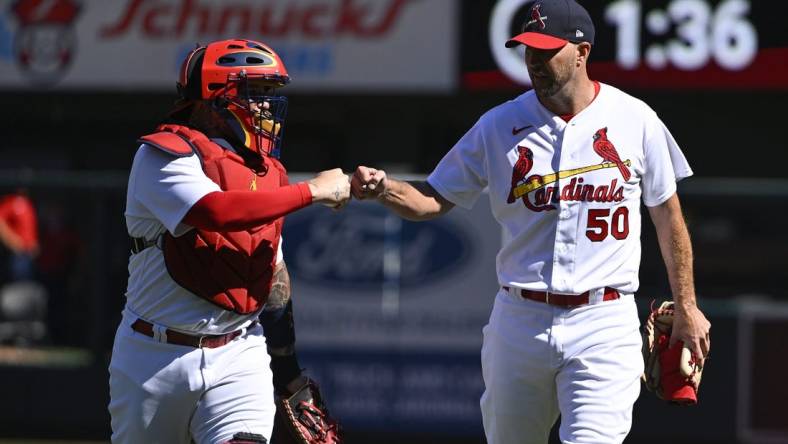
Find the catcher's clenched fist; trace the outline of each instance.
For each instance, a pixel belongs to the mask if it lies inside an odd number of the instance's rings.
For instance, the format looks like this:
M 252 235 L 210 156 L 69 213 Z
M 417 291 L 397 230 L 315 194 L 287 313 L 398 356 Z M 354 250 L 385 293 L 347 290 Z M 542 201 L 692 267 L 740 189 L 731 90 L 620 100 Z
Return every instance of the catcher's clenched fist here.
M 342 207 L 350 198 L 350 192 L 349 177 L 343 173 L 341 169 L 335 167 L 335 169 L 324 171 L 317 174 L 316 177 L 308 181 L 309 186 L 313 201 L 330 207 L 337 208 Z

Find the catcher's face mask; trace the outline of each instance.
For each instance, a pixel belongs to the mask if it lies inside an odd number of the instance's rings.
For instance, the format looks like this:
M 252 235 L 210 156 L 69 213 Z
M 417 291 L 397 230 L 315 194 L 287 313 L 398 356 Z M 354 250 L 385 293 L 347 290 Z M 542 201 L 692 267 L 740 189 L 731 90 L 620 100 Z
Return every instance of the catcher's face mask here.
M 220 109 L 220 115 L 224 118 L 226 125 L 230 130 L 235 141 L 260 154 L 279 158 L 281 147 L 284 121 L 287 110 L 287 98 L 276 94 L 275 86 L 264 80 L 251 79 L 242 71 L 237 80 L 231 79 L 228 83 L 228 93 L 221 96 L 214 100 Z
M 184 61 L 178 85 L 178 89 L 182 97 L 194 99 L 210 100 L 229 131 L 230 142 L 236 145 L 242 145 L 259 154 L 278 157 L 281 150 L 284 121 L 287 109 L 287 98 L 277 94 L 277 89 L 289 83 L 290 79 L 283 63 L 277 54 L 269 47 L 259 42 L 238 39 L 215 42 L 191 51 Z

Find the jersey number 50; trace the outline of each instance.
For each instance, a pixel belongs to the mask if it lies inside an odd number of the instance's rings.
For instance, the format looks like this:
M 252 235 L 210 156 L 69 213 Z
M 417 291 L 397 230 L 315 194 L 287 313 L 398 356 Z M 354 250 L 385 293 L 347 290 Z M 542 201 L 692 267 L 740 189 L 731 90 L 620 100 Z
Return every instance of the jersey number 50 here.
M 586 236 L 593 242 L 602 242 L 609 234 L 618 240 L 623 240 L 628 236 L 629 232 L 628 213 L 628 208 L 623 206 L 618 208 L 610 215 L 611 209 L 589 209 Z

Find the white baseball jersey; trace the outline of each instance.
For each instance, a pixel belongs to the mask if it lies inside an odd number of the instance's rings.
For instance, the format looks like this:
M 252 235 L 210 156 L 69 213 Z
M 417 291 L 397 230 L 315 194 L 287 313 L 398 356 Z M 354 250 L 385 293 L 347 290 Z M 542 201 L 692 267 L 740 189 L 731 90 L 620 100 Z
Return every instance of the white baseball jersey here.
M 600 90 L 591 104 L 567 122 L 546 109 L 530 91 L 485 113 L 446 155 L 428 178 L 428 182 L 446 199 L 468 209 L 488 185 L 492 212 L 508 235 L 497 258 L 497 272 L 500 285 L 569 294 L 576 294 L 608 286 L 627 294 L 637 291 L 640 259 L 641 197 L 647 206 L 659 205 L 674 194 L 677 180 L 691 175 L 692 171 L 672 136 L 653 110 L 644 103 L 609 85 L 600 84 Z
M 251 325 L 258 313 L 242 315 L 221 308 L 193 294 L 176 284 L 168 273 L 161 249 L 150 247 L 130 257 L 126 305 L 115 338 L 109 372 L 112 443 L 208 443 L 227 442 L 234 434 L 243 432 L 260 434 L 267 438 L 271 436 L 275 411 L 270 360 L 261 325 Z M 221 189 L 205 175 L 197 156 L 177 157 L 143 144 L 137 152 L 132 166 L 127 193 L 126 218 L 128 234 L 154 241 L 166 230 L 176 237 L 192 229 L 181 222 L 191 207 L 207 194 Z M 239 330 L 240 334 L 227 344 L 216 348 L 197 348 L 167 343 L 167 328 L 195 334 L 219 334 Z M 139 317 L 153 324 L 154 338 L 132 330 L 132 325 Z
M 175 157 L 160 150 L 143 144 L 135 156 L 130 175 L 125 215 L 129 236 L 154 240 L 166 230 L 174 236 L 181 236 L 192 228 L 180 222 L 194 204 L 208 193 L 222 190 L 219 186 L 205 175 L 197 156 Z M 223 309 L 191 293 L 174 282 L 167 270 L 162 252 L 159 248 L 151 247 L 131 256 L 129 262 L 129 278 L 126 296 L 126 311 L 153 322 L 180 330 L 205 334 L 217 334 L 236 330 L 257 317 L 257 313 L 241 315 Z M 277 260 L 282 260 L 280 240 Z
M 482 368 L 485 387 L 481 407 L 486 437 L 489 444 L 533 444 L 546 442 L 551 428 L 560 414 L 562 419 L 559 432 L 562 442 L 590 442 L 621 443 L 630 429 L 633 405 L 638 396 L 643 365 L 637 310 L 632 293 L 637 289 L 640 258 L 640 200 L 653 207 L 675 194 L 676 181 L 693 173 L 668 130 L 646 104 L 610 86 L 601 84 L 596 98 L 568 122 L 543 107 L 532 90 L 485 113 L 442 160 L 427 180 L 445 198 L 461 207 L 471 207 L 484 187 L 488 186 L 492 212 L 507 233 L 496 261 L 499 283 L 511 289 L 498 291 L 489 322 L 484 328 Z M 520 288 L 570 294 L 593 291 L 588 304 L 575 307 L 561 307 L 520 297 Z M 620 299 L 606 301 L 599 297 L 604 286 L 619 289 Z

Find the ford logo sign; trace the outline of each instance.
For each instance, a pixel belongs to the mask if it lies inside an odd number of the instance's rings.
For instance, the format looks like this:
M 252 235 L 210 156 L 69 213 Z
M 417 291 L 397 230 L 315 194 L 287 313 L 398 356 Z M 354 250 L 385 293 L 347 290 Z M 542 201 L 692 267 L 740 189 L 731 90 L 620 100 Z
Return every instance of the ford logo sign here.
M 283 233 L 285 260 L 294 277 L 312 284 L 361 290 L 381 289 L 381 283 L 395 281 L 403 288 L 450 277 L 470 256 L 471 236 L 463 232 L 463 228 L 446 217 L 424 222 L 405 221 L 380 205 L 352 202 L 340 212 L 333 213 L 322 207 L 311 207 L 287 216 Z

